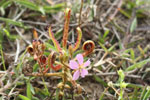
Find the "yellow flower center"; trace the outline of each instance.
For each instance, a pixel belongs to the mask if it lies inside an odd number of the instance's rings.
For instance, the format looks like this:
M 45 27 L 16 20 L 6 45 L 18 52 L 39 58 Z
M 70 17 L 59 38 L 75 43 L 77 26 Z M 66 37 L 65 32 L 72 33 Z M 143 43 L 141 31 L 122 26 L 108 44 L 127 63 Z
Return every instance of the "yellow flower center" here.
M 81 69 L 85 69 L 84 68 L 83 64 L 84 66 L 84 62 L 81 66 L 79 63 L 79 68 L 78 69 L 81 73 Z

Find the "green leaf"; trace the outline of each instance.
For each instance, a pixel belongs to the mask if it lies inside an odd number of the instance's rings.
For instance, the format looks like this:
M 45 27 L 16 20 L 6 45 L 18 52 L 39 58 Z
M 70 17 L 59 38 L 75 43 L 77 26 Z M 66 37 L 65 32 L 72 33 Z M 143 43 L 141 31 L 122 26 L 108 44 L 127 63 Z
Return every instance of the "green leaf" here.
M 100 43 L 104 44 L 105 41 L 107 36 L 108 36 L 109 32 L 109 30 L 106 30 L 103 36 L 101 38 L 100 34 L 99 37 Z
M 99 99 L 99 100 L 103 100 L 103 99 L 105 95 L 106 94 L 102 93 Z
M 3 30 L 6 35 L 9 39 L 14 40 L 19 36 L 16 35 L 11 35 L 9 31 L 7 29 L 3 28 Z
M 40 12 L 44 15 L 46 14 L 44 13 L 56 12 L 60 11 L 64 6 L 64 3 L 54 5 L 54 6 L 40 5 L 34 3 L 28 0 L 15 0 L 15 2 L 16 2 L 23 6 L 32 10 Z
M 100 36 L 102 35 L 99 35 L 99 41 L 100 43 L 104 43 L 105 40 Z
M 39 11 L 44 15 L 45 15 L 45 11 L 43 7 L 41 6 L 38 7 L 38 11 Z
M 5 15 L 5 8 L 6 8 L 12 4 L 12 1 L 10 0 L 2 0 L 0 3 L 0 10 L 2 15 Z
M 60 91 L 57 87 L 56 92 L 55 100 L 59 100 L 59 91 Z
M 135 17 L 131 24 L 130 31 L 131 34 L 136 28 L 137 26 L 137 18 Z
M 30 1 L 26 0 L 16 0 L 14 1 L 20 4 L 20 5 L 25 6 L 25 7 L 33 10 L 38 11 L 38 6 Z
M 27 97 L 31 100 L 32 100 L 32 96 L 31 89 L 31 85 L 29 81 L 27 83 L 27 92 L 26 90 L 27 94 Z
M 125 16 L 130 19 L 131 17 L 131 15 L 127 12 L 122 9 L 118 10 Z
M 135 58 L 135 54 L 133 49 L 130 49 L 130 55 L 131 55 L 130 57 L 134 62 Z
M 10 37 L 8 36 L 10 36 L 9 30 L 8 32 L 4 27 L 3 30 L 5 32 L 6 36 Z
M 34 89 L 31 83 L 30 85 L 30 89 L 32 94 L 36 94 L 35 93 Z M 34 77 L 33 78 L 34 80 Z M 32 97 L 33 99 L 33 96 Z
M 49 48 L 54 51 L 56 51 L 56 48 L 52 45 L 51 44 L 46 42 L 45 44 L 47 49 L 49 49 Z
M 50 92 L 49 92 L 46 84 L 44 78 L 42 78 L 43 84 L 44 82 L 44 88 L 45 86 L 44 91 L 44 95 L 50 96 Z
M 3 32 L 1 28 L 0 30 L 0 44 L 2 47 L 3 36 Z
M 122 83 L 124 79 L 125 75 L 123 71 L 120 69 L 121 70 L 117 71 L 120 78 L 120 83 Z
M 2 59 L 3 69 L 6 71 L 5 59 L 4 58 L 2 47 L 2 45 L 0 45 L 1 58 Z
M 103 38 L 106 38 L 108 36 L 109 32 L 109 30 L 106 30 L 103 36 Z
M 7 1 L 2 4 L 0 4 L 0 8 L 1 6 L 4 10 L 6 8 L 12 4 L 12 2 L 13 1 L 9 0 Z M 4 1 L 5 1 L 6 0 L 4 0 Z
M 15 21 L 11 19 L 0 17 L 0 21 L 3 21 L 7 23 L 21 27 L 25 26 L 23 24 L 23 23 L 16 21 Z
M 147 100 L 150 96 L 150 87 L 148 85 L 147 90 L 147 92 L 146 92 L 144 97 L 143 100 Z
M 43 6 L 44 9 L 47 13 L 52 12 L 57 12 L 63 9 L 61 8 L 64 8 L 65 4 L 63 3 L 59 3 L 61 4 L 57 4 L 53 6 Z
M 107 87 L 108 86 L 107 83 L 106 83 L 99 77 L 95 75 L 93 76 L 96 81 L 103 85 L 105 86 L 103 87 Z
M 134 94 L 132 96 L 132 100 L 138 100 L 138 95 L 137 97 L 138 93 L 138 88 L 134 88 Z
M 128 83 L 128 87 L 133 88 L 143 88 L 143 86 L 139 84 Z
M 140 0 L 136 0 L 136 5 L 139 6 L 140 4 Z
M 103 48 L 105 52 L 108 52 L 108 50 L 103 44 L 99 42 L 99 45 Z
M 147 90 L 146 91 L 146 87 L 143 88 L 145 89 L 142 88 L 143 91 L 142 92 L 140 98 L 140 100 L 144 100 L 143 99 L 145 95 Z
M 42 98 L 39 100 L 44 100 L 44 98 L 50 95 L 50 92 L 47 96 L 47 94 L 46 90 L 41 88 L 36 88 L 35 86 L 35 91 L 37 96 L 38 94 L 38 97 Z
M 136 68 L 141 68 L 142 67 L 149 62 L 150 62 L 150 59 L 146 59 L 146 60 L 141 61 L 130 66 L 126 69 L 126 71 L 130 71 L 135 69 Z
M 40 100 L 40 99 L 36 97 L 32 97 L 32 100 Z
M 1 0 L 0 3 L 0 7 L 7 1 L 5 0 Z
M 32 10 L 41 12 L 44 16 L 45 15 L 45 11 L 43 7 L 44 6 L 40 6 L 28 0 L 16 0 L 16 2 L 23 6 Z
M 37 72 L 37 71 L 39 67 L 38 63 L 34 64 L 33 68 L 33 72 Z
M 114 47 L 115 49 L 116 44 L 112 45 L 108 50 L 109 52 L 113 51 Z
M 32 100 L 27 97 L 20 94 L 19 93 L 18 97 L 23 100 Z

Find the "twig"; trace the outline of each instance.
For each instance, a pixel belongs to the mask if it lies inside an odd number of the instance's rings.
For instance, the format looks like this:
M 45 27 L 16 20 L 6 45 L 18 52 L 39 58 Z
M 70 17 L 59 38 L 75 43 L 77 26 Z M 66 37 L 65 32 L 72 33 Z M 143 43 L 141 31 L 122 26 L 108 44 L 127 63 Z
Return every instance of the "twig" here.
M 110 18 L 110 20 L 112 20 L 118 12 L 121 6 L 122 6 L 123 0 L 120 0 L 120 1 L 117 8 L 113 14 Z
M 115 72 L 111 72 L 107 73 L 98 73 L 94 75 L 101 76 L 114 76 L 112 75 L 116 76 L 119 75 Z M 141 79 L 141 76 L 135 75 L 124 75 L 127 77 L 132 78 L 136 78 Z M 93 74 L 89 74 L 86 76 L 93 76 Z M 126 73 L 125 72 L 125 74 L 126 74 Z
M 31 42 L 26 40 L 22 34 L 16 26 L 15 29 L 19 35 L 27 44 L 31 44 Z
M 116 0 L 112 3 L 114 4 L 111 4 L 111 5 L 107 11 L 106 10 L 106 14 L 105 12 L 103 16 L 105 19 L 110 12 L 111 12 L 114 7 L 118 2 L 118 0 Z
M 15 20 L 15 21 L 23 14 L 26 9 L 22 9 L 20 13 L 18 14 L 17 15 L 13 20 Z
M 16 39 L 17 45 L 17 47 L 15 59 L 14 63 L 17 63 L 18 58 L 20 51 L 20 46 L 19 41 L 20 40 Z
M 44 73 L 46 74 L 37 73 L 27 74 L 27 76 L 42 77 L 45 76 L 43 77 L 48 77 L 53 76 L 62 77 L 63 75 L 63 74 L 59 72 L 57 73 Z
M 83 5 L 83 0 L 81 0 L 81 5 L 79 18 L 79 22 L 78 26 L 80 27 L 81 23 L 81 18 Z
M 119 0 L 120 2 L 118 4 L 117 8 L 114 12 L 109 18 L 109 19 L 105 24 L 104 22 L 104 26 L 108 24 L 112 19 L 113 21 L 113 19 L 116 15 L 121 7 L 123 3 L 123 0 Z
M 49 24 L 40 22 L 36 22 L 25 20 L 21 20 L 20 22 L 31 24 L 41 25 L 45 26 L 49 26 Z
M 8 76 L 10 83 L 12 83 L 12 80 L 11 73 L 10 73 L 12 69 L 12 66 L 9 66 L 9 68 L 6 73 L 7 77 Z
M 42 32 L 42 31 L 36 28 L 35 28 L 37 32 L 41 33 L 42 34 L 38 37 L 40 38 L 44 35 L 48 40 L 49 38 L 49 36 L 45 33 L 47 32 Z
M 17 82 L 22 76 L 22 75 L 18 77 L 13 83 L 9 83 L 9 82 L 2 88 L 0 90 L 0 95 L 2 93 L 9 88 L 17 83 Z
M 0 71 L 0 74 L 5 74 L 7 72 L 5 71 Z

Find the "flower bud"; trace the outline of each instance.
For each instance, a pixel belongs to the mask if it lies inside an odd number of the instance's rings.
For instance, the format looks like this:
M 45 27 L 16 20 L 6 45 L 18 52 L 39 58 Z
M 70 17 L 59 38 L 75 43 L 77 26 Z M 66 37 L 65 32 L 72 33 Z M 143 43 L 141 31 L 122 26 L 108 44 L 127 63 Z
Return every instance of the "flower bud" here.
M 62 88 L 64 84 L 61 82 L 58 84 L 57 83 L 57 87 L 60 89 L 62 89 Z
M 71 87 L 67 84 L 66 83 L 65 88 L 70 89 Z
M 59 94 L 59 96 L 64 96 L 64 92 L 60 91 Z
M 36 30 L 34 28 L 33 31 L 33 35 L 34 39 L 38 39 L 38 34 Z
M 109 83 L 108 81 L 108 86 L 111 87 L 113 87 L 113 84 L 111 80 Z

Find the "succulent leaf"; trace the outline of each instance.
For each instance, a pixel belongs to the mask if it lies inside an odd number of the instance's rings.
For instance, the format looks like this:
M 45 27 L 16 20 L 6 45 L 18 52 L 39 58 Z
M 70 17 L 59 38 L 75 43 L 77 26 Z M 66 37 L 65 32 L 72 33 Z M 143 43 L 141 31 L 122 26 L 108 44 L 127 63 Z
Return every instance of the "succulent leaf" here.
M 65 20 L 64 27 L 63 38 L 62 43 L 63 41 L 63 48 L 66 49 L 68 36 L 69 25 L 71 12 L 71 9 L 67 8 L 65 11 Z
M 61 69 L 61 65 L 57 64 L 59 65 L 54 66 L 55 61 L 56 57 L 55 52 L 51 52 L 49 56 L 48 57 L 48 67 L 53 69 L 53 70 L 57 71 Z
M 74 51 L 75 51 L 79 48 L 81 41 L 82 36 L 82 32 L 80 28 L 81 27 L 77 27 L 77 33 L 78 35 L 77 40 L 75 44 L 75 46 L 73 50 Z
M 57 51 L 57 52 L 61 52 L 62 49 L 61 49 L 60 45 L 57 40 L 56 40 L 52 31 L 51 32 L 51 27 L 48 28 L 50 38 L 51 38 Z
M 89 40 L 87 41 L 85 41 L 82 47 L 82 48 L 84 51 L 83 56 L 86 56 L 92 53 L 95 48 L 95 43 L 93 41 Z

